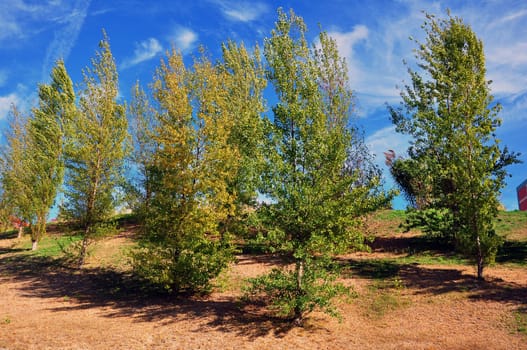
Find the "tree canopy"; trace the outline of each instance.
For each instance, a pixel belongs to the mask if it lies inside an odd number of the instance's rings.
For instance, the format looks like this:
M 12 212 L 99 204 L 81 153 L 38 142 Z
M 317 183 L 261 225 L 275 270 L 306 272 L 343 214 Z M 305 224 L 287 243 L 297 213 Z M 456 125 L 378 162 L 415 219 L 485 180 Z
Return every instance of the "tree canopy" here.
M 494 221 L 497 215 L 499 203 L 498 196 L 504 185 L 507 165 L 516 162 L 516 155 L 500 148 L 494 131 L 502 124 L 498 114 L 502 106 L 494 103 L 490 90 L 490 83 L 486 78 L 485 58 L 482 43 L 470 27 L 459 18 L 450 16 L 444 20 L 428 14 L 425 24 L 426 42 L 417 44 L 416 56 L 419 70 L 409 69 L 412 84 L 405 87 L 401 93 L 402 103 L 400 108 L 390 107 L 391 116 L 398 132 L 411 135 L 413 139 L 408 152 L 410 159 L 403 161 L 418 165 L 418 171 L 406 172 L 410 177 L 410 181 L 421 184 L 421 193 L 415 185 L 407 186 L 418 196 L 424 197 L 424 191 L 429 191 L 428 198 L 420 209 L 440 210 L 441 231 L 462 251 L 477 262 L 479 279 L 483 277 L 483 267 L 494 259 L 501 241 L 494 231 Z M 414 223 L 430 228 L 430 222 L 420 217 Z

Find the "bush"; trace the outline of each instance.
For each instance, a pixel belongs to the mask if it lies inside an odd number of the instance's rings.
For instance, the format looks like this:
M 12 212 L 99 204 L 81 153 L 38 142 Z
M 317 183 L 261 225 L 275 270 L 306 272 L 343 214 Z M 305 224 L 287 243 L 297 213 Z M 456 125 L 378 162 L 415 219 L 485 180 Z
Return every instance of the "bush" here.
M 299 269 L 290 270 L 274 268 L 269 274 L 249 279 L 250 284 L 244 291 L 245 300 L 260 298 L 267 299 L 271 311 L 278 316 L 290 320 L 294 320 L 297 324 L 301 324 L 304 317 L 308 314 L 318 309 L 340 319 L 340 315 L 332 301 L 336 296 L 349 294 L 349 289 L 340 283 L 336 283 L 337 272 L 332 269 L 328 269 L 328 264 L 324 261 L 307 260 L 302 271 L 303 276 L 299 278 Z
M 192 293 L 208 293 L 211 289 L 210 281 L 217 276 L 233 259 L 233 249 L 230 245 L 205 239 L 198 239 L 180 243 L 178 248 L 166 248 L 159 244 L 145 244 L 140 248 L 131 253 L 135 273 L 150 282 L 170 292 L 177 292 L 186 291 Z

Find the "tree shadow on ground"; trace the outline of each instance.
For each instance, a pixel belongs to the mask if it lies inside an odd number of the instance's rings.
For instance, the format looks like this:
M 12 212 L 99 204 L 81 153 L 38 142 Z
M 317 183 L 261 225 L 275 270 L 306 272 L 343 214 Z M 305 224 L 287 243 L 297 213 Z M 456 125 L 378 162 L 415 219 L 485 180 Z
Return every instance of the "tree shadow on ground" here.
M 8 231 L 0 232 L 0 240 L 8 240 L 13 239 L 17 237 L 18 233 L 16 230 L 12 230 Z
M 413 255 L 426 253 L 431 254 L 440 254 L 446 256 L 456 256 L 454 248 L 452 245 L 445 243 L 439 242 L 435 239 L 422 235 L 416 236 L 375 237 L 373 241 L 369 245 L 369 246 L 373 252 L 383 252 L 388 253 Z
M 501 263 L 513 263 L 527 265 L 527 241 L 505 241 L 498 251 L 496 258 L 496 262 Z
M 192 320 L 196 326 L 195 332 L 202 332 L 213 329 L 236 334 L 249 340 L 271 334 L 277 337 L 283 337 L 293 328 L 292 323 L 279 318 L 273 318 L 263 311 L 263 305 L 243 304 L 237 296 L 204 297 L 185 295 L 171 295 L 139 279 L 130 273 L 100 268 L 86 268 L 81 270 L 68 267 L 64 260 L 33 256 L 24 256 L 17 255 L 9 257 L 0 257 L 0 281 L 7 280 L 25 282 L 18 287 L 22 296 L 29 298 L 58 298 L 64 300 L 63 306 L 51 308 L 52 311 L 59 312 L 97 308 L 104 308 L 107 317 L 129 317 L 138 322 L 153 322 L 170 323 L 187 320 Z
M 396 279 L 401 280 L 405 287 L 415 294 L 425 294 L 437 295 L 455 292 L 468 292 L 470 300 L 485 300 L 516 304 L 519 308 L 527 308 L 527 286 L 517 283 L 505 281 L 499 278 L 488 278 L 484 281 L 477 280 L 474 275 L 464 273 L 454 267 L 448 268 L 442 268 L 422 266 L 416 263 L 412 264 L 401 264 L 394 260 L 376 259 L 372 260 L 356 259 L 346 259 L 339 262 L 350 275 L 357 275 L 369 279 Z

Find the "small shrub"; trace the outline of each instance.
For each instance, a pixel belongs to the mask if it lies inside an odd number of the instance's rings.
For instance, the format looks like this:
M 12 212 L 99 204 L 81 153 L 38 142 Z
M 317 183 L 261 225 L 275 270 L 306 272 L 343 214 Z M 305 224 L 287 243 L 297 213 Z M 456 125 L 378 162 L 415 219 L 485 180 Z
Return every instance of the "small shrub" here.
M 159 245 L 144 245 L 132 252 L 131 257 L 135 273 L 146 280 L 170 292 L 176 292 L 185 291 L 193 293 L 209 293 L 212 288 L 211 280 L 219 275 L 222 270 L 232 261 L 232 248 L 218 242 L 203 239 L 198 241 L 185 242 L 186 246 L 177 248 L 163 248 Z
M 341 318 L 341 316 L 332 302 L 334 298 L 340 295 L 349 295 L 350 289 L 339 283 L 335 282 L 337 274 L 333 271 L 328 271 L 325 266 L 314 261 L 308 261 L 305 266 L 302 279 L 302 283 L 299 286 L 299 278 L 297 270 L 291 270 L 274 268 L 269 274 L 247 280 L 251 284 L 244 289 L 244 295 L 246 300 L 257 298 L 267 299 L 271 311 L 278 316 L 294 321 L 301 325 L 303 317 L 307 315 L 316 309 L 319 309 L 328 314 L 334 317 Z
M 517 311 L 515 312 L 514 313 L 514 317 L 516 325 L 516 331 L 523 334 L 527 335 L 527 312 Z

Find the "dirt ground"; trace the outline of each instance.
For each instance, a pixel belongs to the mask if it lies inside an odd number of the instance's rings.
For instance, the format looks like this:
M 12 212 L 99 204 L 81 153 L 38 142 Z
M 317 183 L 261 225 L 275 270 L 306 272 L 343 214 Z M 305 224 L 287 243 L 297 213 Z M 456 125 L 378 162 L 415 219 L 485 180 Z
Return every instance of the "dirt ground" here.
M 363 265 L 360 273 L 351 272 L 342 281 L 355 289 L 356 297 L 339 303 L 343 321 L 318 313 L 311 314 L 303 328 L 292 328 L 287 324 L 266 314 L 259 307 L 242 304 L 239 300 L 239 288 L 233 288 L 245 277 L 258 275 L 276 264 L 272 256 L 255 256 L 241 255 L 229 271 L 220 278 L 227 282 L 209 297 L 192 299 L 150 295 L 146 298 L 126 276 L 110 269 L 103 269 L 89 264 L 83 271 L 51 266 L 46 260 L 26 262 L 9 249 L 13 244 L 12 239 L 0 240 L 1 263 L 0 268 L 0 349 L 255 349 L 518 349 L 527 349 L 527 335 L 517 331 L 516 316 L 527 312 L 527 269 L 519 267 L 492 267 L 487 270 L 487 281 L 478 283 L 474 278 L 475 270 L 467 266 L 410 264 L 396 267 L 385 265 L 386 279 L 374 278 L 368 274 L 368 258 L 390 255 L 379 246 L 371 253 L 362 253 L 341 257 L 344 264 Z M 113 244 L 125 244 L 125 237 L 115 237 Z M 377 266 L 372 266 L 371 272 L 378 272 Z

